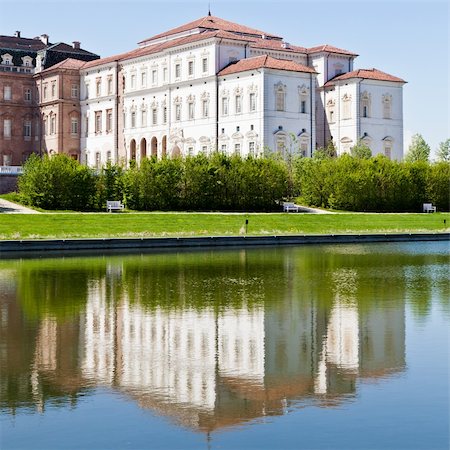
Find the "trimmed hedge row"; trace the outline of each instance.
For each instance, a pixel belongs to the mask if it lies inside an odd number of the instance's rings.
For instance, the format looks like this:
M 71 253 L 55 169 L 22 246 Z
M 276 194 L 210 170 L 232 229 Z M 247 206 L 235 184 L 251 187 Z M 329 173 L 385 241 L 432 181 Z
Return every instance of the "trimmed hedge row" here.
M 19 181 L 19 192 L 24 201 L 31 205 L 45 209 L 62 210 L 104 210 L 107 200 L 120 200 L 130 209 L 138 210 L 247 211 L 267 211 L 279 209 L 279 202 L 288 196 L 299 195 L 303 204 L 351 211 L 394 212 L 420 212 L 424 202 L 432 202 L 441 211 L 450 211 L 450 163 L 404 162 L 391 161 L 383 156 L 371 158 L 360 158 L 344 155 L 338 158 L 298 158 L 287 163 L 278 157 L 246 158 L 215 153 L 210 156 L 202 155 L 172 159 L 146 159 L 127 170 L 117 165 L 108 165 L 98 173 L 64 155 L 41 159 L 33 155 L 26 163 Z
M 422 203 L 431 202 L 437 206 L 438 211 L 450 211 L 450 164 L 446 162 L 430 163 L 421 161 L 412 163 L 392 161 L 382 156 L 365 159 L 355 158 L 348 155 L 344 155 L 338 158 L 318 159 L 305 158 L 296 160 L 294 166 L 294 182 L 298 190 L 297 193 L 305 204 L 322 207 L 352 211 L 389 212 L 422 212 Z

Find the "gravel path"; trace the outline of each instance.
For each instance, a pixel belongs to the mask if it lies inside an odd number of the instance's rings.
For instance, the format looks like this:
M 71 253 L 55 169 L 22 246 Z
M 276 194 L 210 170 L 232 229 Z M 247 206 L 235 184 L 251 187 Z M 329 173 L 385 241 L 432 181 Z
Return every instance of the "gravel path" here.
M 15 203 L 0 198 L 0 214 L 6 213 L 7 214 L 39 214 L 40 212 L 34 210 Z

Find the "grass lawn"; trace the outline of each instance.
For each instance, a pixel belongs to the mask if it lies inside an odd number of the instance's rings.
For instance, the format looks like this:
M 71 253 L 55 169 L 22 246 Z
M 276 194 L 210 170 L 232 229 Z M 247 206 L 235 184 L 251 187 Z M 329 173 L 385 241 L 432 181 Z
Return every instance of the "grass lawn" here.
M 386 214 L 352 213 L 325 215 L 294 213 L 287 214 L 279 213 L 262 214 L 258 213 L 245 214 L 207 213 L 169 213 L 156 212 L 152 213 L 112 213 L 46 213 L 33 215 L 19 214 L 0 214 L 0 239 L 90 238 L 119 237 L 186 236 L 223 235 L 237 235 L 245 233 L 245 219 L 249 220 L 248 235 L 314 234 L 411 232 L 433 232 L 450 230 L 450 213 L 422 214 Z

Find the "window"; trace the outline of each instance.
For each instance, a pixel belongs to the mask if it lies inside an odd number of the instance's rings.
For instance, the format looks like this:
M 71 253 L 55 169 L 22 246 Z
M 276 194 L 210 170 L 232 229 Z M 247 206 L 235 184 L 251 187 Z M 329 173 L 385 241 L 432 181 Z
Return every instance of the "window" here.
M 234 147 L 234 151 L 236 155 L 240 155 L 241 151 L 241 144 L 239 143 L 235 143 Z
M 178 79 L 181 77 L 181 64 L 177 63 L 175 66 L 175 78 Z
M 71 134 L 74 135 L 78 135 L 78 118 L 71 118 Z
M 342 98 L 343 115 L 343 119 L 351 119 L 351 96 L 344 94 L 344 96 Z
M 153 108 L 152 111 L 152 125 L 157 125 L 157 108 Z
M 391 95 L 387 94 L 385 94 L 382 99 L 383 105 L 383 118 L 386 119 L 391 119 L 391 113 L 392 99 Z
M 276 90 L 276 110 L 279 111 L 285 111 L 285 94 L 284 87 L 281 85 L 279 85 Z
M 176 121 L 180 121 L 181 119 L 181 106 L 180 104 L 176 104 L 175 107 L 175 119 Z
M 391 159 L 391 150 L 392 150 L 390 145 L 385 145 L 384 152 L 385 156 L 389 159 Z
M 87 84 L 85 85 L 85 89 L 86 97 L 84 98 L 88 99 L 89 97 L 89 84 Z M 46 97 L 46 86 L 44 86 L 44 100 Z
M 167 107 L 164 106 L 163 109 L 163 124 L 166 124 L 167 122 Z
M 202 153 L 206 154 L 208 150 L 208 146 L 207 145 L 203 145 L 202 148 Z
M 301 100 L 300 111 L 301 113 L 305 114 L 307 112 L 306 107 L 306 102 L 305 100 Z
M 194 147 L 190 146 L 188 148 L 188 155 L 191 156 L 192 156 L 194 151 Z
M 98 152 L 96 152 L 95 157 L 95 165 L 96 169 L 100 169 L 101 165 L 101 154 Z
M 203 58 L 202 61 L 202 70 L 203 74 L 207 73 L 208 71 L 208 58 Z
M 25 122 L 23 124 L 23 136 L 27 142 L 28 141 L 31 139 L 31 120 L 25 120 Z
M 285 150 L 286 146 L 285 138 L 281 137 L 277 139 L 276 146 L 277 152 L 284 155 Z
M 222 144 L 221 146 L 221 150 L 224 154 L 227 150 L 227 146 L 226 144 Z
M 194 74 L 194 61 L 189 61 L 188 64 L 188 76 L 192 77 Z
M 71 97 L 77 99 L 79 95 L 79 90 L 78 85 L 74 84 L 72 84 L 71 89 Z
M 96 96 L 99 97 L 101 96 L 101 79 L 97 79 L 96 82 Z
M 43 90 L 43 99 L 46 100 L 47 98 L 47 87 L 48 86 L 44 85 Z M 87 99 L 89 95 L 88 86 L 89 85 L 86 85 L 86 97 Z
M 11 55 L 7 53 L 1 56 L 2 60 L 2 64 L 7 65 L 12 65 L 12 55 Z
M 26 141 L 29 141 L 31 138 L 31 120 L 25 120 L 25 121 L 23 124 L 23 136 Z
M 50 134 L 52 135 L 56 133 L 56 116 L 54 115 L 52 115 L 50 119 Z
M 195 103 L 192 102 L 188 103 L 188 116 L 189 120 L 193 120 L 194 118 L 195 109 L 194 108 L 194 104 Z
M 155 69 L 153 70 L 152 71 L 152 85 L 156 85 L 157 83 L 157 70 Z
M 241 95 L 236 95 L 235 98 L 235 113 L 238 114 L 242 112 L 242 99 Z
M 26 88 L 24 92 L 24 97 L 25 101 L 30 102 L 32 99 L 32 93 L 31 88 Z
M 307 153 L 308 147 L 308 143 L 304 141 L 303 140 L 300 144 L 300 151 L 302 156 L 305 157 Z
M 102 131 L 102 112 L 100 111 L 96 111 L 95 114 L 95 134 L 100 134 Z
M 361 98 L 361 114 L 363 118 L 368 118 L 370 115 L 370 94 L 365 91 L 365 92 L 362 93 Z
M 44 117 L 43 122 L 43 135 L 47 135 L 48 133 L 48 122 L 47 117 Z
M 108 76 L 107 81 L 107 91 L 108 95 L 111 95 L 113 92 L 113 81 L 112 76 Z
M 142 110 L 141 111 L 141 127 L 146 127 L 147 125 L 147 111 L 148 110 L 144 109 Z
M 249 142 L 249 152 L 248 150 L 249 155 L 254 156 L 255 154 L 255 142 Z
M 4 119 L 3 130 L 4 138 L 6 139 L 10 139 L 11 137 L 11 119 Z
M 89 116 L 86 115 L 85 120 L 85 136 L 88 136 L 89 132 Z M 44 123 L 45 129 L 46 127 L 46 123 Z
M 136 75 L 134 74 L 132 74 L 130 79 L 130 83 L 131 89 L 135 89 L 136 85 Z
M 167 82 L 167 67 L 164 67 L 163 70 L 163 82 Z
M 250 93 L 249 100 L 250 107 L 250 111 L 252 112 L 256 111 L 256 94 L 254 93 Z
M 11 95 L 11 86 L 4 86 L 4 96 L 3 96 L 5 101 L 7 101 L 11 100 L 12 96 Z
M 109 133 L 112 131 L 113 115 L 112 109 L 108 109 L 107 111 L 106 109 L 106 132 Z
M 106 158 L 107 162 L 111 162 L 112 160 L 112 155 L 111 151 L 107 151 Z
M 145 88 L 147 84 L 147 72 L 143 71 L 145 72 L 141 72 L 141 87 Z
M 203 117 L 206 118 L 209 116 L 209 104 L 208 100 L 203 100 L 202 103 L 202 109 Z
M 131 128 L 135 128 L 136 126 L 136 113 L 137 112 L 133 111 L 131 113 Z
M 56 83 L 52 83 L 51 86 L 51 96 L 53 99 L 56 95 Z
M 228 111 L 229 99 L 227 97 L 223 97 L 222 100 L 222 115 L 224 115 L 224 116 L 228 115 Z

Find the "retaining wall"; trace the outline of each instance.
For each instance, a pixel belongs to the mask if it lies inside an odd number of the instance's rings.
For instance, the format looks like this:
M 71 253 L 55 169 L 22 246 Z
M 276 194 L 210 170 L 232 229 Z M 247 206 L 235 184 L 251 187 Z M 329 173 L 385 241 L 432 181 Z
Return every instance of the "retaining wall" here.
M 42 252 L 53 251 L 60 252 L 112 250 L 122 250 L 169 249 L 221 247 L 242 247 L 317 244 L 335 244 L 389 242 L 438 241 L 450 241 L 450 233 L 417 233 L 413 234 L 401 233 L 397 234 L 356 234 L 334 235 L 294 235 L 272 236 L 222 236 L 200 237 L 158 238 L 137 238 L 73 239 L 49 240 L 10 240 L 0 241 L 0 256 L 15 252 Z

